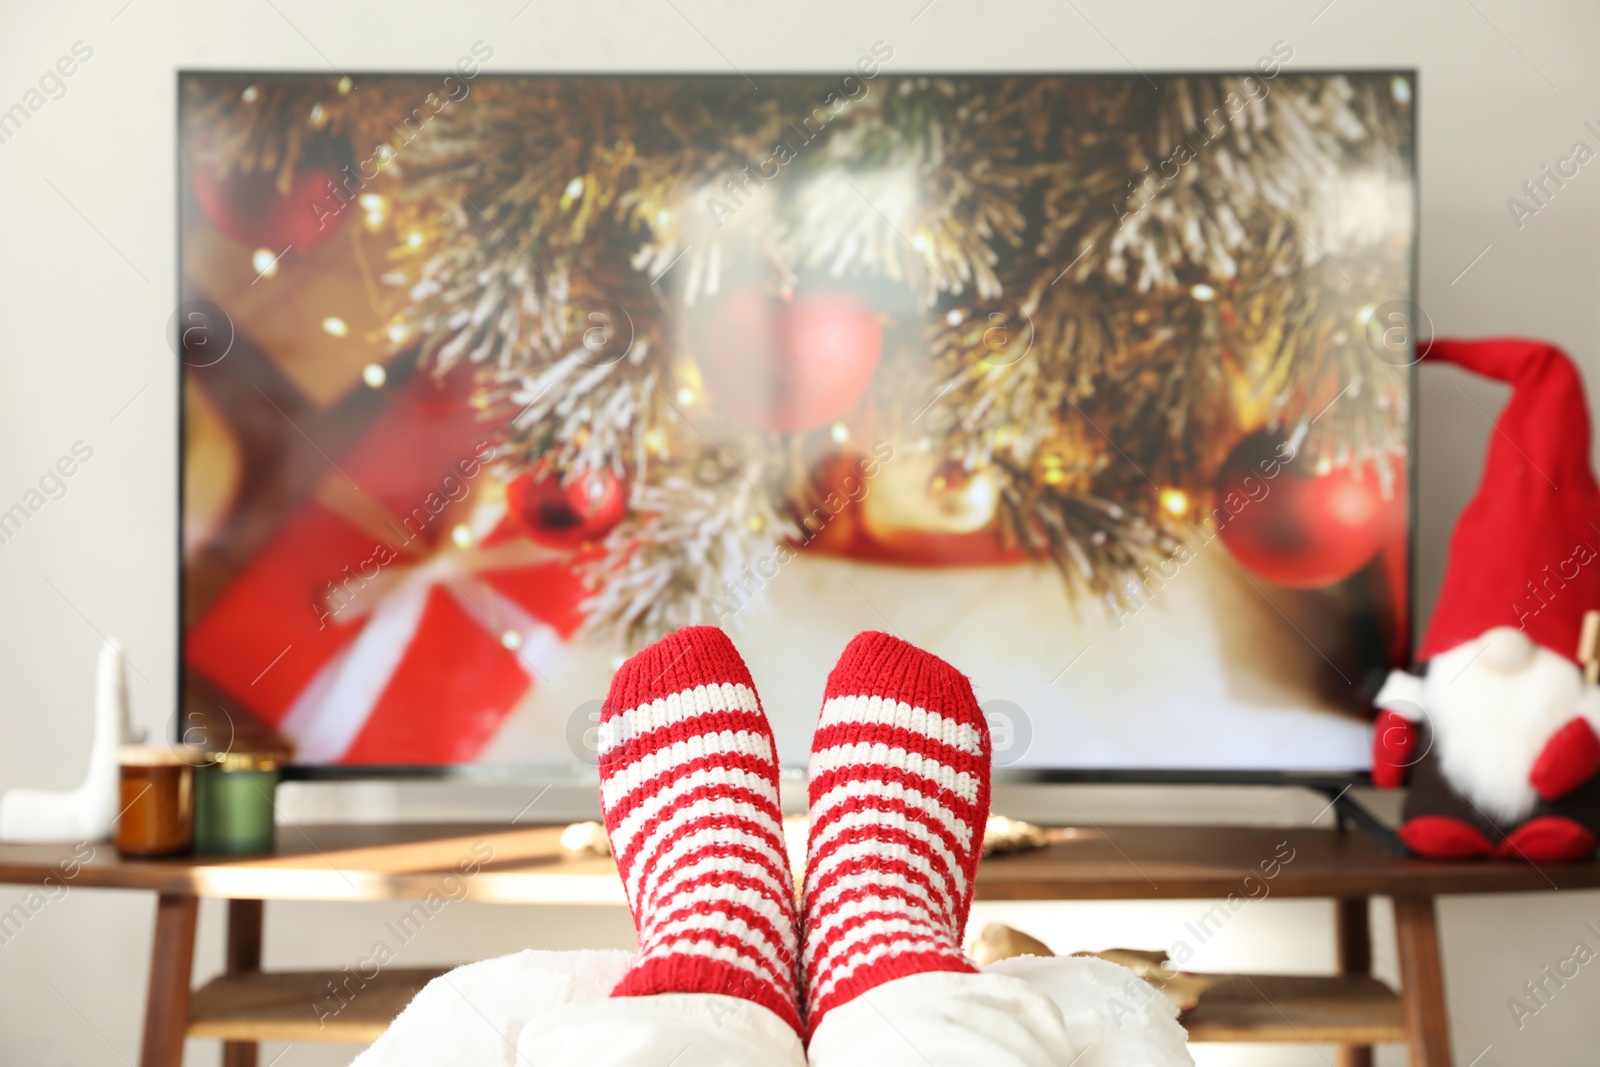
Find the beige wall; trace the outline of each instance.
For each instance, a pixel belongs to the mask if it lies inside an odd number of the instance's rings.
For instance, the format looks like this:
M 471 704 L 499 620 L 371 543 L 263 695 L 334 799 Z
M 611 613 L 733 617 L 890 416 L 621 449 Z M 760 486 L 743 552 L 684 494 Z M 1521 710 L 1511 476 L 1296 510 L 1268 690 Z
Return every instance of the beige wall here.
M 443 67 L 480 37 L 496 49 L 489 69 L 840 69 L 879 37 L 895 45 L 897 69 L 1123 70 L 1248 65 L 1280 39 L 1294 46 L 1293 68 L 1413 64 L 1421 69 L 1421 300 L 1442 332 L 1536 334 L 1569 346 L 1600 385 L 1600 164 L 1589 166 L 1519 232 L 1504 203 L 1518 188 L 1600 120 L 1600 13 L 1591 2 L 1397 3 L 1390 0 L 1278 3 L 981 3 L 971 0 L 746 4 L 699 0 L 571 3 L 517 0 L 337 5 L 296 0 L 209 4 L 147 0 L 45 5 L 6 0 L 0 11 L 0 110 L 80 39 L 95 53 L 0 153 L 0 498 L 8 504 L 79 438 L 94 446 L 94 458 L 0 556 L 0 784 L 71 785 L 86 741 L 96 630 L 125 639 L 138 717 L 155 728 L 173 702 L 174 362 L 162 338 L 173 296 L 173 69 L 179 66 L 381 69 Z M 152 903 L 147 897 L 75 889 L 0 948 L 0 1063 L 113 1064 L 136 1058 Z M 1600 918 L 1600 893 L 1444 903 L 1444 945 L 1459 1064 L 1559 1066 L 1593 1063 L 1600 1040 L 1600 973 L 1584 972 L 1519 1034 L 1505 1004 L 1523 982 L 1569 952 L 1585 921 Z M 1431 604 L 1451 520 L 1475 483 L 1488 428 L 1472 404 L 1492 414 L 1503 394 L 1450 372 L 1426 374 L 1422 397 L 1422 592 Z M 623 913 L 499 908 L 455 904 L 406 949 L 405 963 L 470 959 L 524 946 L 626 945 L 632 933 Z M 1200 964 L 1270 970 L 1332 965 L 1326 905 L 1269 901 L 1244 910 L 1206 948 Z M 1010 916 L 1062 948 L 1169 944 L 1200 906 L 1182 903 L 980 906 L 979 918 Z M 1251 818 L 1285 823 L 1312 817 L 1321 803 L 1299 794 L 1224 789 L 1183 792 L 1079 789 L 1071 798 L 1092 819 Z M 389 915 L 389 906 L 273 905 L 269 908 L 268 965 L 338 964 L 359 958 Z M 362 787 L 285 798 L 304 814 L 514 813 L 527 799 L 517 791 Z M 1326 1049 L 1204 1050 L 1201 1062 L 1311 1067 L 1331 1061 Z M 1050 792 L 1002 798 L 1002 809 L 1066 819 L 1075 813 Z M 278 1067 L 348 1062 L 349 1048 L 300 1046 L 284 1051 Z M 220 956 L 220 910 L 202 911 L 201 969 L 215 970 Z M 1393 954 L 1381 911 L 1378 961 L 1392 973 Z M 215 1063 L 215 1044 L 193 1042 L 190 1063 Z M 552 796 L 541 802 L 552 816 L 586 798 Z M 20 896 L 0 887 L 0 910 Z

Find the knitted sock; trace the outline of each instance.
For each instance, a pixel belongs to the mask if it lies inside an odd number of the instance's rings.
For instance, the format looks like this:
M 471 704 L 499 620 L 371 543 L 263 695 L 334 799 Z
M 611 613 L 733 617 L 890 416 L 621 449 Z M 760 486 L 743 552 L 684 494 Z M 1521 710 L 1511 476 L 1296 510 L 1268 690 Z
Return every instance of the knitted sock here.
M 774 741 L 745 664 L 727 637 L 718 628 L 701 626 L 681 629 L 629 659 L 616 674 L 601 713 L 599 770 L 605 823 L 638 934 L 640 957 L 611 995 L 640 996 L 662 993 L 714 993 L 739 997 L 767 1007 L 799 1031 L 796 967 L 798 935 L 793 883 L 783 839 Z
M 925 971 L 975 971 L 961 950 L 990 798 L 990 741 L 986 723 L 966 677 L 943 660 L 885 633 L 860 633 L 847 647 L 829 677 L 810 764 L 811 825 L 804 888 L 802 970 L 809 1028 L 813 1031 L 826 1012 L 889 980 Z

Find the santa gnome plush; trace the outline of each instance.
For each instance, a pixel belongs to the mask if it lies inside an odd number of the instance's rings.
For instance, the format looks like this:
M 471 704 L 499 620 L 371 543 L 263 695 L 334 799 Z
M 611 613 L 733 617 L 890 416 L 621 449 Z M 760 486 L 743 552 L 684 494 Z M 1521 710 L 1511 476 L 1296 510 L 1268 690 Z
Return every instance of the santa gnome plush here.
M 1600 608 L 1600 491 L 1590 464 L 1591 426 L 1581 377 L 1568 355 L 1550 344 L 1520 339 L 1433 342 L 1425 363 L 1445 362 L 1512 385 L 1514 391 L 1491 433 L 1482 485 L 1459 517 L 1452 538 L 1441 596 L 1418 654 L 1424 677 L 1395 671 L 1378 693 L 1373 780 L 1386 788 L 1411 783 L 1399 835 L 1414 853 L 1445 860 L 1490 857 L 1543 862 L 1580 861 L 1593 855 L 1600 826 L 1600 690 L 1586 678 L 1578 647 L 1586 613 Z

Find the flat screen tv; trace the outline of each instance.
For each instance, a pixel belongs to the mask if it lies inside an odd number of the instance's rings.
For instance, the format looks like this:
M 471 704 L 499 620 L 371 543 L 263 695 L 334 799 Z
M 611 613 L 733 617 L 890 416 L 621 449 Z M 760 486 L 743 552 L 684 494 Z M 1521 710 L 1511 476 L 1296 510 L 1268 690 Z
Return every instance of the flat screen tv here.
M 1039 778 L 1357 779 L 1369 768 L 1370 698 L 1388 668 L 1408 661 L 1416 239 L 1413 72 L 1299 70 L 1282 44 L 1247 72 L 987 75 L 906 72 L 882 42 L 839 71 L 798 75 L 529 75 L 500 72 L 482 43 L 446 72 L 399 74 L 187 72 L 180 75 L 180 305 L 171 324 L 182 363 L 182 716 L 245 744 L 293 747 L 293 773 L 586 773 L 610 672 L 633 650 L 684 624 L 723 625 L 749 662 L 788 765 L 803 766 L 827 670 L 852 634 L 881 628 L 924 646 L 968 671 L 995 731 L 997 765 Z

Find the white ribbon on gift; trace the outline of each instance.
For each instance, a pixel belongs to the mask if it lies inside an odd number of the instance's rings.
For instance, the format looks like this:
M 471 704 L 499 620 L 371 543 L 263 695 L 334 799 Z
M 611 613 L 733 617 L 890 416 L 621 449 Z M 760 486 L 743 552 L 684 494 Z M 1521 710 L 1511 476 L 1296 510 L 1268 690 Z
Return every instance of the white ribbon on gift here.
M 362 616 L 367 619 L 356 639 L 321 669 L 296 700 L 278 728 L 296 743 L 296 761 L 308 763 L 334 763 L 343 757 L 361 731 L 409 649 L 432 591 L 441 586 L 511 650 L 530 677 L 538 677 L 560 658 L 565 644 L 556 631 L 495 590 L 482 576 L 483 572 L 529 566 L 559 558 L 559 554 L 523 540 L 482 548 L 475 543 L 479 534 L 492 530 L 504 513 L 504 501 L 493 501 L 473 509 L 470 542 L 463 548 L 447 537 L 439 550 L 417 563 L 390 563 L 363 585 L 359 595 L 341 608 L 336 625 L 356 625 Z

